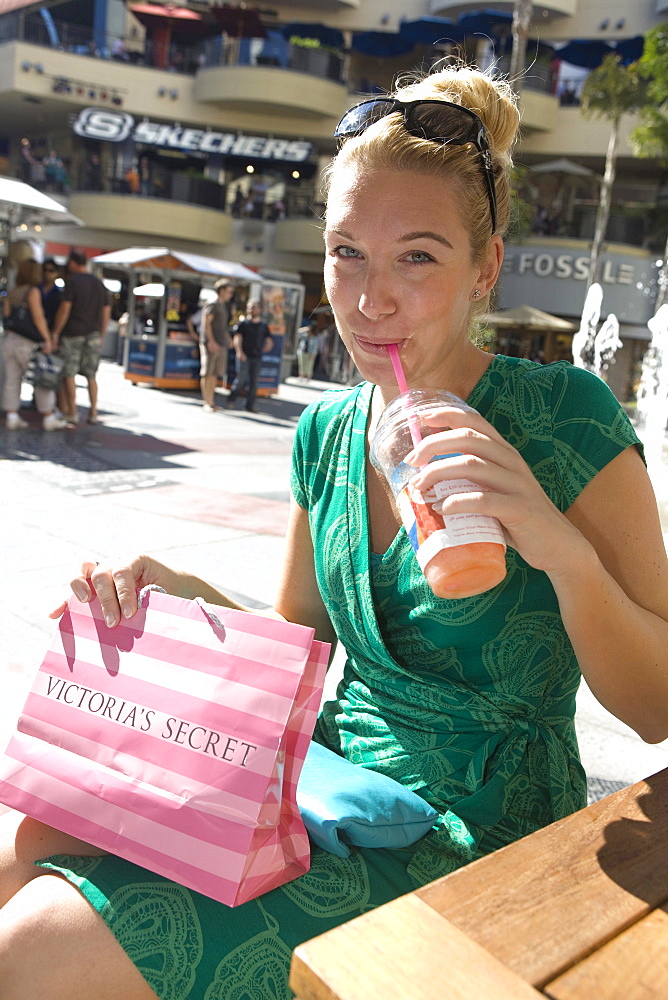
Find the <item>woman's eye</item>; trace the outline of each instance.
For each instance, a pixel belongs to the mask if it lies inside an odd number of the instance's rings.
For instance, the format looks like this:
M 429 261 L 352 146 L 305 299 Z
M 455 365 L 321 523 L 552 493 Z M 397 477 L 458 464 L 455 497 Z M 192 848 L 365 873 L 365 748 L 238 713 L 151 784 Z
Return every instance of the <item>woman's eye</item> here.
M 407 256 L 408 262 L 420 264 L 433 261 L 433 257 L 425 252 L 421 251 L 413 251 Z
M 335 247 L 332 251 L 332 255 L 345 259 L 354 259 L 360 256 L 359 252 L 350 246 L 343 245 Z

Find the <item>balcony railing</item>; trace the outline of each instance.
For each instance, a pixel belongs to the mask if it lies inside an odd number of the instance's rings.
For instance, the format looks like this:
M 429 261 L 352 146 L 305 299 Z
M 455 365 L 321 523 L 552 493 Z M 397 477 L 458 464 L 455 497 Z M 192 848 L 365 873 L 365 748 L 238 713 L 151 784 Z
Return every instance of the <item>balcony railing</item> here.
M 273 39 L 266 41 L 228 38 L 222 35 L 188 44 L 173 42 L 166 59 L 163 45 L 156 46 L 149 35 L 141 44 L 117 34 L 101 34 L 92 28 L 44 18 L 39 14 L 14 13 L 0 15 L 0 42 L 21 41 L 79 55 L 115 60 L 129 64 L 152 67 L 193 76 L 201 67 L 245 65 L 270 66 L 292 70 L 339 82 L 343 82 L 344 60 L 340 54 L 325 48 L 308 48 L 288 43 L 277 31 L 269 32 Z

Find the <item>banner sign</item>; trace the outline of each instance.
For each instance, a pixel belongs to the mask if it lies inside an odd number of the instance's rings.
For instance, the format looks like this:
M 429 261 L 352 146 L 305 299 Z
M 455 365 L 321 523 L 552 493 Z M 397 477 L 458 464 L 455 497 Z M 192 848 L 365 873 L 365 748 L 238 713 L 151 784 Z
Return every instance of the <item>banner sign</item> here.
M 313 148 L 309 142 L 268 137 L 243 135 L 237 132 L 222 132 L 181 126 L 180 124 L 167 124 L 144 119 L 137 121 L 130 113 L 101 108 L 86 108 L 81 111 L 73 125 L 74 132 L 83 138 L 120 143 L 130 138 L 139 143 L 194 152 L 213 153 L 234 157 L 273 160 L 291 163 L 304 163 L 309 157 Z

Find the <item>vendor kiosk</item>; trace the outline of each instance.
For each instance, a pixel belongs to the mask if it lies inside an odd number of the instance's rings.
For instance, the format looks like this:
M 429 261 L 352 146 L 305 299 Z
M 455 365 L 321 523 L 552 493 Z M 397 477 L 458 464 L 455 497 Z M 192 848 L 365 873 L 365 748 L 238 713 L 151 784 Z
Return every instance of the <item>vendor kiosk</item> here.
M 259 274 L 241 264 L 165 248 L 134 247 L 93 257 L 93 262 L 105 277 L 114 277 L 120 270 L 127 277 L 128 289 L 126 336 L 122 357 L 126 378 L 136 384 L 144 383 L 163 388 L 198 389 L 200 366 L 198 316 L 202 304 L 215 300 L 214 285 L 219 278 L 230 278 L 237 288 L 233 302 L 233 315 L 243 313 L 249 298 L 259 298 L 263 304 L 263 318 L 269 326 L 273 341 L 271 350 L 262 358 L 257 394 L 266 396 L 277 390 L 280 381 L 283 347 L 293 341 L 303 305 L 303 286 L 263 279 Z

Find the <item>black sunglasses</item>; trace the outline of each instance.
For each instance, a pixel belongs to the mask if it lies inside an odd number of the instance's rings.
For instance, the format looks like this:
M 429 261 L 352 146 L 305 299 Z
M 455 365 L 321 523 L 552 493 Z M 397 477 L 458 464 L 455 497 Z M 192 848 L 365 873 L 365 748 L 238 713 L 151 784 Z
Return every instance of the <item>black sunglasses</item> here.
M 389 98 L 374 98 L 362 102 L 349 109 L 340 120 L 334 132 L 334 137 L 338 139 L 339 150 L 346 139 L 362 134 L 370 126 L 388 115 L 399 112 L 403 114 L 405 128 L 411 135 L 441 144 L 461 146 L 472 143 L 479 152 L 490 205 L 492 232 L 496 231 L 497 217 L 496 195 L 491 151 L 485 128 L 479 117 L 471 110 L 461 105 L 439 100 L 422 100 L 403 102 Z

